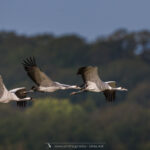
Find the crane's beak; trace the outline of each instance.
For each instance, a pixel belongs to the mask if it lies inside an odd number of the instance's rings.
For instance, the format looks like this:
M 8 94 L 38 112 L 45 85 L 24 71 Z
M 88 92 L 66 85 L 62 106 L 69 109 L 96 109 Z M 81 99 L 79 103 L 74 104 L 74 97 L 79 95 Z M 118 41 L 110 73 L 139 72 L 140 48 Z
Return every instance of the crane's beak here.
M 124 91 L 128 91 L 128 89 L 124 88 L 121 89 Z

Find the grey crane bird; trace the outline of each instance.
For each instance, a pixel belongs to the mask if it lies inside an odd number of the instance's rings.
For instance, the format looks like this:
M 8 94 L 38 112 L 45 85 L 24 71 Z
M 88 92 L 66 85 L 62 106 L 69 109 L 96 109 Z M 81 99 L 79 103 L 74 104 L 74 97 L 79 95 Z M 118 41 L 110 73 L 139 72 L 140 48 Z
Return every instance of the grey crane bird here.
M 103 82 L 100 78 L 98 74 L 98 67 L 90 66 L 86 66 L 88 67 L 83 67 L 79 68 L 78 72 L 76 73 L 79 75 L 81 75 L 84 82 L 84 84 L 79 88 L 81 88 L 80 90 L 76 92 L 72 92 L 71 95 L 74 95 L 85 91 L 98 92 L 103 92 L 105 96 L 107 101 L 114 101 L 115 99 L 116 90 L 117 91 L 127 91 L 127 89 L 125 88 L 120 87 L 116 87 L 116 82 L 114 81 Z
M 3 80 L 0 74 L 0 102 L 3 103 L 8 103 L 12 101 L 16 101 L 17 102 L 17 106 L 21 107 L 25 107 L 26 105 L 26 101 L 32 100 L 32 99 L 31 97 L 27 97 L 27 91 L 25 87 L 16 88 L 8 91 L 3 82 Z
M 40 69 L 36 64 L 35 58 L 34 57 L 30 57 L 25 60 L 23 60 L 23 65 L 25 70 L 30 78 L 35 82 L 36 86 L 33 86 L 30 91 L 31 92 L 37 91 L 42 92 L 53 92 L 58 90 L 75 89 L 81 89 L 75 85 L 70 85 L 62 84 L 58 82 L 52 81 L 53 80 L 49 78 L 51 77 L 48 77 L 45 73 L 40 70 Z

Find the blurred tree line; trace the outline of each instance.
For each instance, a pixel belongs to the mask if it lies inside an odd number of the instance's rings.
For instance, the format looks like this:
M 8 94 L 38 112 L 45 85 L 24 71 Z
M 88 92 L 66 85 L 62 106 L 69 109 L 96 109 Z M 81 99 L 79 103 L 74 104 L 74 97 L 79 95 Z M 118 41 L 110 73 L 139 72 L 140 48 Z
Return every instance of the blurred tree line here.
M 49 34 L 38 35 L 29 37 L 24 35 L 18 35 L 14 32 L 0 31 L 0 64 L 1 74 L 6 85 L 9 89 L 21 86 L 26 86 L 29 88 L 34 84 L 27 76 L 21 64 L 22 60 L 31 56 L 35 56 L 37 63 L 53 80 L 68 84 L 82 84 L 81 78 L 76 75 L 77 69 L 82 66 L 91 65 L 95 65 L 99 67 L 100 76 L 104 81 L 113 80 L 117 81 L 117 86 L 122 85 L 130 90 L 126 93 L 117 93 L 117 100 L 113 103 L 107 103 L 103 95 L 98 93 L 85 93 L 73 96 L 68 96 L 71 91 L 59 91 L 54 93 L 44 94 L 39 94 L 37 99 L 25 109 L 16 108 L 15 103 L 7 104 L 0 104 L 0 150 L 37 150 L 46 149 L 46 142 L 54 143 L 65 142 L 65 143 L 72 142 L 88 142 L 105 143 L 104 149 L 109 150 L 122 150 L 131 149 L 142 150 L 150 150 L 150 138 L 149 134 L 150 128 L 150 78 L 150 31 L 131 32 L 121 29 L 106 37 L 99 37 L 96 41 L 88 42 L 84 39 L 76 35 L 66 35 L 59 37 Z M 37 95 L 33 94 L 33 97 Z

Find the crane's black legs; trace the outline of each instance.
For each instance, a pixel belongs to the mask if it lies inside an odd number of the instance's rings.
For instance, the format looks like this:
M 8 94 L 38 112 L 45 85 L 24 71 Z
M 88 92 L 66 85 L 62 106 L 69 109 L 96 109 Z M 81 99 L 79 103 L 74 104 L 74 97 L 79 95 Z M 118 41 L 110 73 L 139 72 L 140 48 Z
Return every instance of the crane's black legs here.
M 69 95 L 75 95 L 80 93 L 86 91 L 85 89 L 82 89 L 76 92 L 73 92 Z

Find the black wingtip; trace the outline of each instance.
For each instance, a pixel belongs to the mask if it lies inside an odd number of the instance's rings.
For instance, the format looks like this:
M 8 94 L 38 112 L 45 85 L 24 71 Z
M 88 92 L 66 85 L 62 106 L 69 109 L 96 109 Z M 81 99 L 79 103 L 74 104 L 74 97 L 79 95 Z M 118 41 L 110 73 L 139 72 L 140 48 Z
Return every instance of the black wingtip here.
M 105 90 L 104 92 L 103 92 L 107 102 L 114 102 L 116 98 L 116 91 Z
M 97 66 L 93 66 L 89 65 L 90 66 L 84 66 L 79 68 L 77 72 L 77 75 L 81 75 L 85 72 L 91 69 L 97 68 Z
M 22 61 L 22 65 L 25 67 L 30 67 L 37 66 L 36 63 L 35 57 L 33 55 L 32 57 L 28 57 Z
M 17 103 L 17 107 L 24 108 L 26 107 L 27 103 L 26 101 L 18 101 Z
M 77 75 L 81 75 L 86 68 L 86 66 L 82 67 L 80 67 L 77 72 Z

